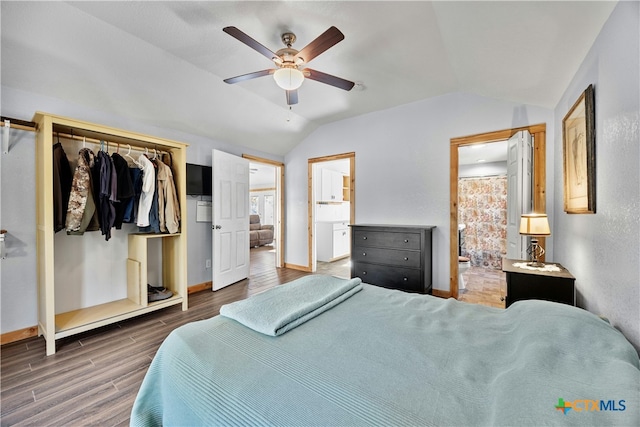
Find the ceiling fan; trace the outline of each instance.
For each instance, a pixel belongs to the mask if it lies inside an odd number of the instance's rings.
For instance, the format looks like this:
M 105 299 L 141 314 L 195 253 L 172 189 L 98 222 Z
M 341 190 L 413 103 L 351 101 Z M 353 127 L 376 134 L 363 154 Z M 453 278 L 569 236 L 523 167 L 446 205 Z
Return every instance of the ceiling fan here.
M 306 46 L 301 51 L 291 48 L 296 39 L 295 34 L 289 32 L 282 34 L 281 38 L 286 47 L 279 50 L 275 53 L 234 26 L 224 27 L 223 31 L 255 50 L 274 62 L 277 68 L 258 71 L 225 79 L 224 82 L 231 84 L 272 74 L 278 86 L 286 91 L 287 105 L 298 104 L 298 89 L 306 78 L 326 84 L 348 91 L 354 87 L 355 83 L 341 78 L 308 68 L 304 68 L 310 61 L 344 39 L 343 33 L 335 27 L 331 27 Z

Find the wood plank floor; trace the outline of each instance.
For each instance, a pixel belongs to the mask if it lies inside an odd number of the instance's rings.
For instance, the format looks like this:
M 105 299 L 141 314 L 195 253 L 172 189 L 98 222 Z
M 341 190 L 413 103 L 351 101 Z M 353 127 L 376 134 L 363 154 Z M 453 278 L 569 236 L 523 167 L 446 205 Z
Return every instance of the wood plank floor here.
M 268 246 L 251 250 L 251 277 L 216 292 L 208 290 L 189 295 L 189 311 L 182 312 L 179 306 L 172 307 L 96 330 L 59 340 L 56 355 L 45 356 L 45 340 L 40 336 L 5 345 L 1 349 L 0 420 L 1 426 L 128 425 L 131 408 L 141 382 L 158 347 L 172 330 L 186 323 L 216 316 L 222 305 L 240 299 L 309 274 L 295 270 L 274 268 L 274 251 Z M 318 272 L 343 275 L 344 268 L 332 270 L 332 264 L 318 268 Z
M 45 356 L 45 342 L 43 338 L 35 337 L 2 346 L 0 354 L 0 425 L 5 426 L 37 426 L 90 425 L 109 426 L 128 425 L 132 405 L 146 371 L 160 344 L 172 330 L 189 322 L 205 319 L 218 315 L 221 305 L 241 299 L 308 274 L 300 271 L 273 267 L 275 252 L 268 246 L 251 250 L 251 273 L 250 278 L 215 292 L 208 290 L 189 295 L 189 310 L 184 312 L 178 307 L 172 307 L 58 341 L 56 355 Z M 318 273 L 350 277 L 349 258 L 329 263 L 318 263 Z M 470 289 L 465 295 L 474 294 Z

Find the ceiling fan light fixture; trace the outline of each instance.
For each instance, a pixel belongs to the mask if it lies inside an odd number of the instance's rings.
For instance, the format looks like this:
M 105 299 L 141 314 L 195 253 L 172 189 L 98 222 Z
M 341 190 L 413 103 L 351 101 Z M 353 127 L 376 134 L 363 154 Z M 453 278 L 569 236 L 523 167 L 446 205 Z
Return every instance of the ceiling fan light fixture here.
M 296 68 L 285 67 L 277 70 L 273 73 L 274 80 L 275 80 L 278 86 L 285 90 L 295 90 L 299 88 L 302 84 L 304 80 L 304 76 L 302 72 Z

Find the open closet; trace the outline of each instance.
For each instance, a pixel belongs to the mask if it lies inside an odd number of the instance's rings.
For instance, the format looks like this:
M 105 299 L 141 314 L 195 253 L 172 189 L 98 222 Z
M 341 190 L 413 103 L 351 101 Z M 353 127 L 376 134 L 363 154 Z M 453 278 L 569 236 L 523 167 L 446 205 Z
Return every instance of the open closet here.
M 45 113 L 37 112 L 33 121 L 37 123 L 36 152 L 36 223 L 39 334 L 45 335 L 47 356 L 56 352 L 56 340 L 174 305 L 181 305 L 183 311 L 188 309 L 186 259 L 187 242 L 186 217 L 186 144 Z M 79 161 L 79 151 L 89 148 L 97 153 L 111 155 L 118 151 L 134 170 L 141 156 L 166 156 L 169 160 L 158 166 L 158 171 L 168 163 L 173 176 L 176 216 L 182 220 L 169 226 L 168 219 L 164 231 L 140 229 L 136 223 L 125 223 L 106 232 L 88 231 L 79 235 L 61 230 L 54 196 L 56 183 L 54 161 L 54 154 L 61 146 L 72 165 Z M 149 295 L 162 288 L 169 296 L 157 301 Z

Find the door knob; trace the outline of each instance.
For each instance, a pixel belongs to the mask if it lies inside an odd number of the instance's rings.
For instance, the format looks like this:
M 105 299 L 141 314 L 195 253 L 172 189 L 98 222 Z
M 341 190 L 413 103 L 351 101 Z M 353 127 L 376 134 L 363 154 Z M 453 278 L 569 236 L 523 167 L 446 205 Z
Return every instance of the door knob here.
M 211 228 L 216 229 L 220 229 L 223 227 L 219 225 L 215 225 Z

